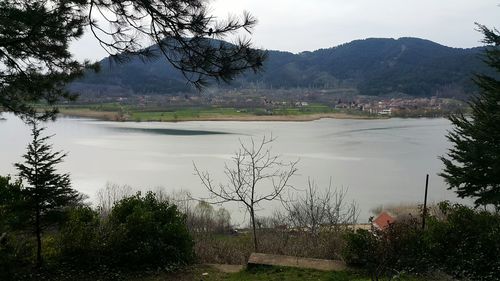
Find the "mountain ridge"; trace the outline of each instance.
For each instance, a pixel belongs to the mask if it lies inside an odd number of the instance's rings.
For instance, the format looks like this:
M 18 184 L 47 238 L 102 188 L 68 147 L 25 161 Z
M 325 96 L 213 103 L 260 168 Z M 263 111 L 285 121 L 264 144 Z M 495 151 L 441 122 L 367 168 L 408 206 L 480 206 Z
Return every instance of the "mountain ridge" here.
M 246 73 L 228 85 L 220 84 L 211 87 L 228 88 L 261 88 L 265 89 L 288 88 L 326 89 L 346 87 L 356 88 L 361 95 L 377 95 L 400 94 L 421 97 L 440 95 L 459 96 L 467 95 L 475 91 L 475 87 L 471 80 L 473 72 L 488 72 L 479 56 L 484 47 L 462 48 L 448 47 L 429 40 L 412 37 L 395 38 L 370 38 L 356 40 L 333 47 L 301 52 L 296 54 L 284 51 L 267 50 L 269 57 L 264 64 L 264 71 L 258 74 Z M 161 59 L 146 63 L 134 57 L 130 62 L 110 67 L 103 63 L 102 72 L 95 74 L 91 74 L 71 85 L 73 89 L 83 93 L 98 92 L 105 94 L 121 93 L 130 94 L 173 94 L 196 91 L 186 83 L 181 73 Z M 110 60 L 106 57 L 101 63 Z

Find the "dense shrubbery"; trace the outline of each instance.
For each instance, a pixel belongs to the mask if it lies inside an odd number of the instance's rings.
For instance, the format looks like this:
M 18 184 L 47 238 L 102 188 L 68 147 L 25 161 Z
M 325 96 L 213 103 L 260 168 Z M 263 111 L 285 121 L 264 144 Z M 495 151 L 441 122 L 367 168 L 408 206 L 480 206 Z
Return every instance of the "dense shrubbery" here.
M 65 211 L 65 217 L 60 227 L 52 229 L 46 233 L 44 240 L 46 246 L 44 257 L 47 262 L 46 270 L 53 268 L 62 268 L 74 270 L 99 270 L 103 268 L 107 271 L 138 268 L 143 269 L 168 269 L 189 263 L 194 260 L 193 241 L 188 231 L 185 221 L 185 216 L 178 211 L 176 206 L 158 198 L 152 192 L 144 196 L 139 194 L 123 198 L 114 205 L 109 215 L 103 215 L 88 206 L 77 206 L 69 208 Z M 9 229 L 9 224 L 2 220 L 0 224 L 0 278 L 15 279 L 21 279 L 30 272 L 31 263 L 35 249 L 32 236 L 24 236 L 22 231 Z M 0 206 L 0 212 L 7 206 L 4 202 Z
M 192 249 L 193 243 L 185 223 L 185 216 L 180 213 L 175 206 L 167 203 L 158 201 L 153 193 L 149 193 L 144 197 L 136 196 L 125 198 L 115 205 L 111 212 L 108 223 L 111 235 L 107 239 L 107 248 L 109 252 L 115 255 L 116 263 L 121 265 L 136 266 L 164 266 L 181 263 L 189 263 L 193 258 L 193 254 Z
M 98 250 L 100 245 L 99 240 L 101 224 L 99 214 L 91 208 L 87 206 L 78 206 L 67 211 L 67 217 L 57 236 L 57 241 L 60 249 L 60 257 L 67 262 L 73 262 L 85 265 L 89 265 L 95 262 L 95 258 L 99 255 Z
M 14 268 L 21 268 L 27 265 L 30 257 L 31 259 L 33 252 L 33 246 L 23 233 L 13 233 L 13 230 L 19 225 L 20 217 L 15 212 L 20 194 L 20 181 L 12 181 L 10 177 L 0 177 L 0 280 L 3 280 L 12 273 Z
M 460 277 L 467 277 L 473 280 L 497 280 L 500 275 L 500 215 L 485 211 L 474 210 L 470 208 L 460 205 L 451 205 L 447 203 L 442 203 L 441 208 L 446 215 L 447 219 L 443 221 L 433 219 L 430 223 L 429 227 L 426 231 L 429 238 L 427 245 L 436 265 L 453 276 Z
M 344 258 L 349 264 L 367 269 L 375 280 L 381 276 L 387 275 L 391 276 L 396 275 L 402 272 L 409 273 L 417 273 L 426 271 L 430 269 L 422 243 L 424 244 L 423 233 L 417 220 L 413 219 L 410 219 L 392 224 L 386 229 L 382 231 L 374 228 L 370 231 L 362 229 L 352 232 L 346 234 L 347 245 L 344 251 Z
M 359 230 L 346 235 L 347 243 L 344 256 L 348 263 L 365 268 L 371 273 L 374 279 L 384 275 L 395 275 L 402 272 L 417 273 L 428 273 L 439 270 L 458 278 L 468 278 L 472 280 L 496 280 L 500 273 L 500 216 L 486 211 L 479 211 L 458 204 L 452 205 L 446 202 L 439 205 L 445 216 L 444 220 L 430 216 L 428 226 L 425 230 L 421 230 L 421 222 L 413 218 L 397 221 L 384 230 L 375 230 L 371 231 Z
M 124 198 L 116 203 L 111 210 L 109 216 L 102 217 L 95 211 L 88 207 L 79 207 L 69 211 L 67 221 L 60 231 L 59 238 L 62 258 L 86 263 L 93 262 L 121 267 L 159 268 L 188 263 L 193 260 L 192 240 L 185 223 L 185 216 L 178 211 L 176 206 L 165 201 L 158 200 L 153 193 L 149 193 L 145 196 L 137 195 Z

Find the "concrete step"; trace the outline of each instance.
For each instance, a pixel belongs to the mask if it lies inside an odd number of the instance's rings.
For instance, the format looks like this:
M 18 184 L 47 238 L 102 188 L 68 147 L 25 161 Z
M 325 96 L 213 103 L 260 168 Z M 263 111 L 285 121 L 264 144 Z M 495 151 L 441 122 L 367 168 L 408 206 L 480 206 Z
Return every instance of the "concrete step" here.
M 344 262 L 336 260 L 315 259 L 309 258 L 304 258 L 291 256 L 275 255 L 259 253 L 252 253 L 249 258 L 248 265 L 249 267 L 255 265 L 264 265 L 279 266 L 292 267 L 312 269 L 324 271 L 343 271 L 349 269 Z

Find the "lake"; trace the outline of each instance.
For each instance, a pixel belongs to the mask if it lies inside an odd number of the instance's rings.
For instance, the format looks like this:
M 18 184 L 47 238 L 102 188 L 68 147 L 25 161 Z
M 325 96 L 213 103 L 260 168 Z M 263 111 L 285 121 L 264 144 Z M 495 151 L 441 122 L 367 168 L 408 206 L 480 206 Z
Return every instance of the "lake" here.
M 161 186 L 169 191 L 187 190 L 197 197 L 206 197 L 207 193 L 194 173 L 193 162 L 201 169 L 211 172 L 216 180 L 224 182 L 223 169 L 239 146 L 239 140 L 247 143 L 251 136 L 257 139 L 270 134 L 277 138 L 272 147 L 273 152 L 281 155 L 286 160 L 300 159 L 298 175 L 292 179 L 292 184 L 299 189 L 305 188 L 309 177 L 314 180 L 320 188 L 327 188 L 331 178 L 333 187 L 348 188 L 348 198 L 357 202 L 361 209 L 360 221 L 366 221 L 372 208 L 385 204 L 405 202 L 423 202 L 425 175 L 430 174 L 429 201 L 434 202 L 445 200 L 457 200 L 453 192 L 447 190 L 442 178 L 437 175 L 443 167 L 437 156 L 445 154 L 449 145 L 444 135 L 451 127 L 447 119 L 402 119 L 356 120 L 325 119 L 308 122 L 237 122 L 215 121 L 168 123 L 119 123 L 77 118 L 60 117 L 56 122 L 46 123 L 47 134 L 56 134 L 52 139 L 55 149 L 69 152 L 59 171 L 70 172 L 74 188 L 95 200 L 96 192 L 105 186 L 107 182 L 129 185 L 139 190 L 154 189 Z M 7 119 L 0 122 L 0 175 L 16 174 L 13 163 L 20 161 L 26 146 L 30 140 L 29 129 L 22 121 L 10 114 L 2 114 Z M 243 209 L 228 205 L 235 221 L 240 221 L 245 214 Z M 258 214 L 269 215 L 279 204 L 263 205 Z

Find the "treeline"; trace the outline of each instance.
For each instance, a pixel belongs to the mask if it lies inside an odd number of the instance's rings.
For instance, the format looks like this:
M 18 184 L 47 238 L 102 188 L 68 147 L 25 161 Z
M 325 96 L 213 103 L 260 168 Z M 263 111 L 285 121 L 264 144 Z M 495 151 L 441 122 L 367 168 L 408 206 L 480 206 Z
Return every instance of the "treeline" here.
M 360 95 L 373 95 L 404 94 L 412 96 L 436 96 L 461 98 L 477 90 L 470 78 L 472 73 L 489 72 L 479 56 L 483 48 L 462 49 L 446 47 L 430 41 L 416 38 L 384 39 L 373 39 L 358 40 L 332 48 L 296 54 L 277 51 L 268 51 L 268 58 L 264 63 L 265 72 L 254 74 L 249 72 L 238 78 L 228 87 L 233 88 L 287 89 L 295 88 L 314 89 L 357 88 Z M 84 93 L 110 94 L 115 93 L 150 94 L 176 94 L 180 92 L 191 92 L 195 90 L 184 83 L 181 73 L 162 60 L 144 62 L 137 58 L 125 64 L 113 65 L 108 58 L 101 61 L 102 70 L 98 73 L 89 73 L 81 80 L 73 83 L 71 87 Z M 221 84 L 217 87 L 227 87 Z

